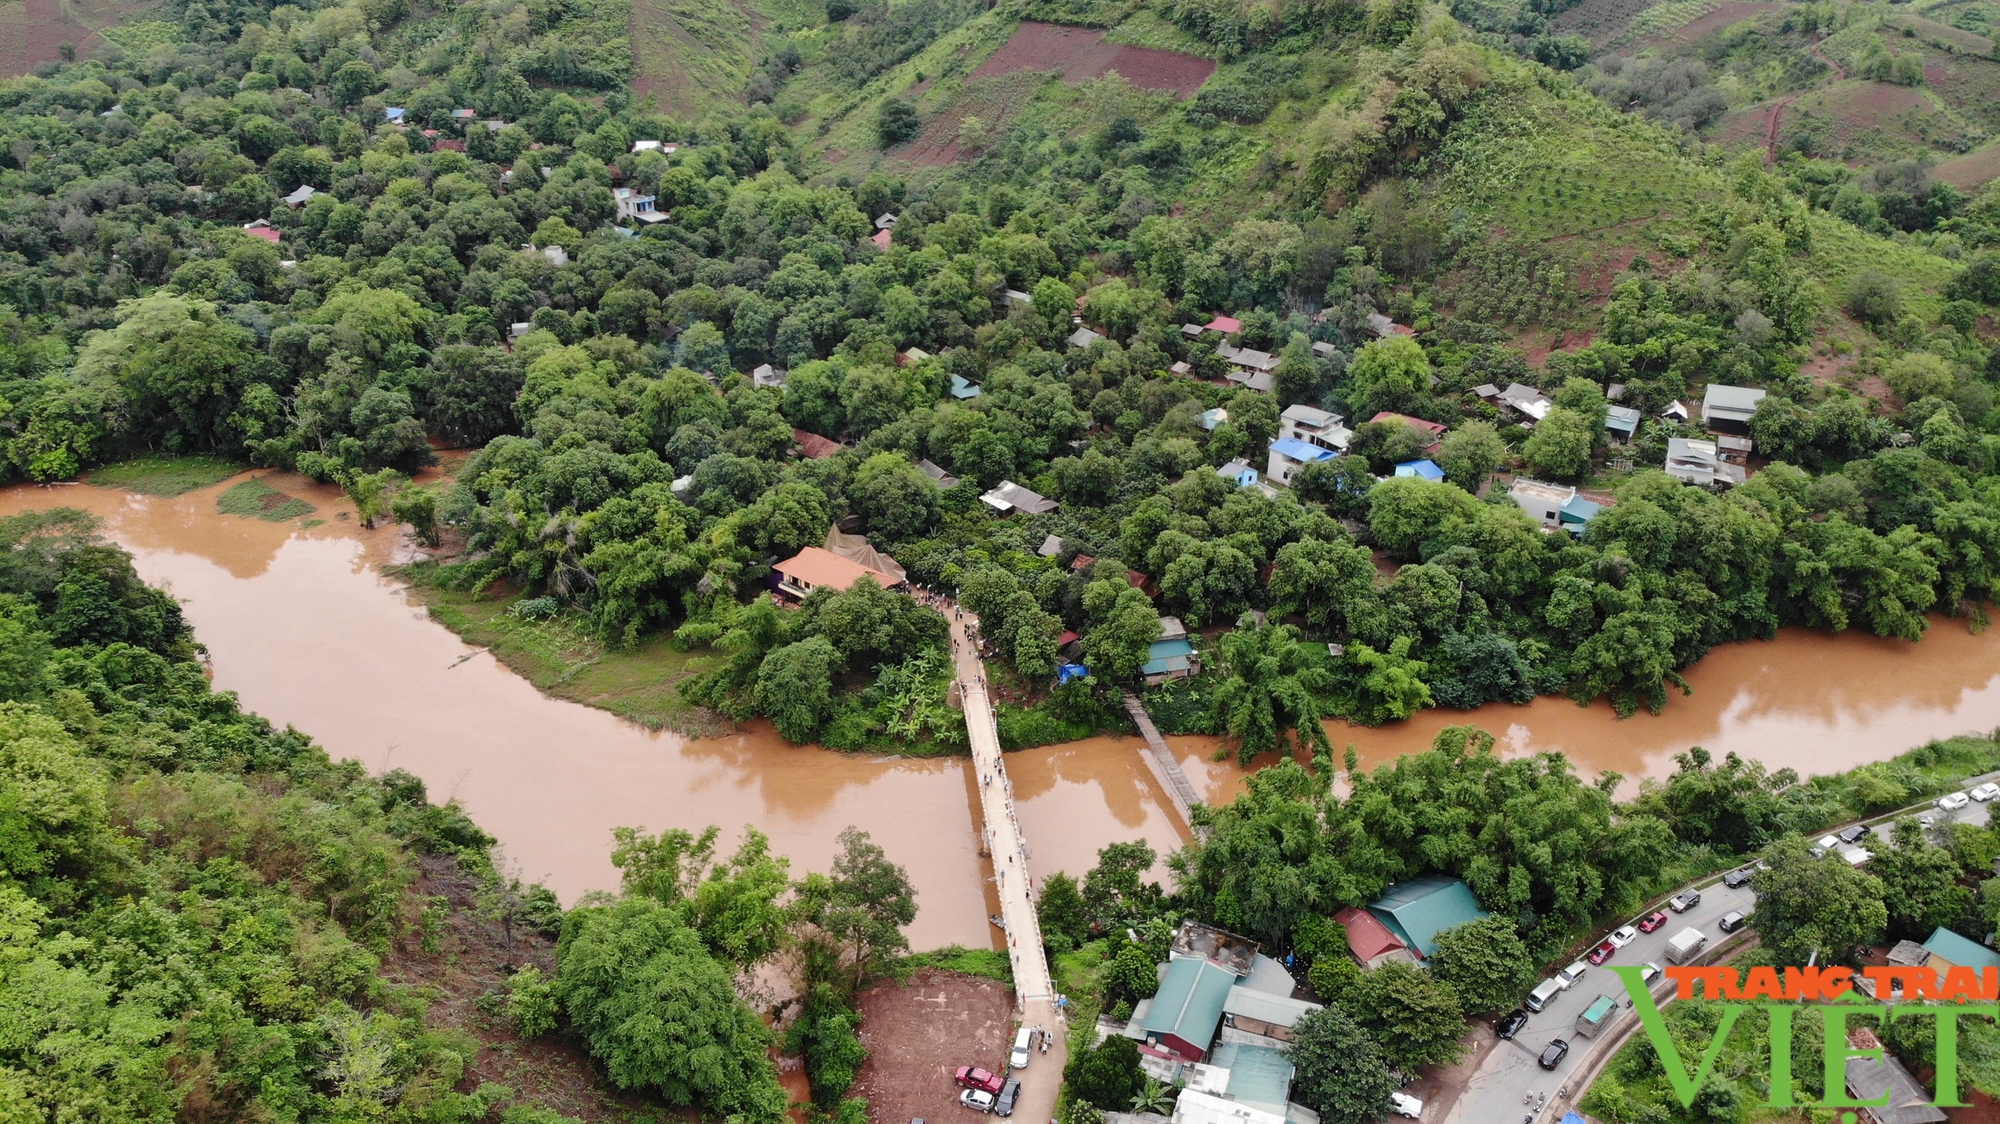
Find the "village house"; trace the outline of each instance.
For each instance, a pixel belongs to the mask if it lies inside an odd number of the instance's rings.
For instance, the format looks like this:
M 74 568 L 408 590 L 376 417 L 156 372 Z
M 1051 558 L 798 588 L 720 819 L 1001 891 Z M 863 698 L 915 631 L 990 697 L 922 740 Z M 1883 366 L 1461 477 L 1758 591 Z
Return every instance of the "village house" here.
M 1008 479 L 981 496 L 981 501 L 1002 515 L 1017 512 L 1028 514 L 1042 514 L 1056 510 L 1060 505 L 1055 501 L 1050 500 Z
M 1605 428 L 1612 444 L 1628 444 L 1635 438 L 1637 430 L 1642 418 L 1640 411 L 1635 408 L 1611 405 L 1606 409 Z
M 1600 505 L 1580 495 L 1576 488 L 1522 478 L 1516 478 L 1509 489 L 1509 496 L 1525 511 L 1543 525 L 1545 530 L 1569 530 L 1580 534 L 1583 528 L 1600 511 Z
M 1280 417 L 1279 437 L 1297 440 L 1343 454 L 1351 442 L 1353 433 L 1342 425 L 1343 416 L 1302 404 L 1295 404 L 1285 408 Z
M 1266 475 L 1278 484 L 1289 487 L 1298 471 L 1308 464 L 1334 459 L 1338 454 L 1334 450 L 1294 438 L 1280 438 L 1269 445 Z
M 1702 404 L 1702 421 L 1710 431 L 1747 435 L 1749 422 L 1758 404 L 1767 394 L 1766 390 L 1717 384 L 1711 384 L 1706 389 Z
M 668 221 L 669 214 L 655 210 L 656 196 L 640 194 L 630 188 L 619 187 L 612 190 L 620 221 L 633 221 L 648 225 Z
M 1716 484 L 1732 485 L 1741 483 L 1747 478 L 1743 467 L 1727 463 L 1721 459 L 1715 442 L 1695 439 L 1675 437 L 1669 439 L 1664 468 L 1667 474 L 1687 483 L 1705 486 Z
M 869 577 L 886 590 L 902 584 L 904 579 L 862 564 L 821 547 L 807 547 L 792 557 L 773 565 L 773 572 L 778 575 L 776 591 L 801 600 L 817 588 L 829 588 L 843 593 L 862 577 Z

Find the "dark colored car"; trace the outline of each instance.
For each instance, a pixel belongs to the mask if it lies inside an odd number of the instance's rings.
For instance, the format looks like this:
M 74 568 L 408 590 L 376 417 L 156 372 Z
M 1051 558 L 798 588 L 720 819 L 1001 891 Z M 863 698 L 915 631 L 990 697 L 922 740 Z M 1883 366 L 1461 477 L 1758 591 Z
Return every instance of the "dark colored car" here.
M 1746 920 L 1745 915 L 1740 912 L 1733 911 L 1724 915 L 1718 923 L 1718 928 L 1725 933 L 1735 932 L 1745 926 Z
M 1003 1086 L 1002 1078 L 984 1069 L 970 1066 L 961 1066 L 956 1071 L 954 1080 L 957 1084 L 963 1087 L 997 1094 Z
M 1009 1078 L 1004 1084 L 995 1102 L 993 1109 L 994 1114 L 1003 1117 L 1011 1116 L 1020 1092 L 1020 1081 Z
M 1538 1058 L 1538 1063 L 1544 1070 L 1554 1070 L 1563 1060 L 1569 1051 L 1569 1043 L 1563 1039 L 1554 1039 L 1547 1045 Z
M 1866 826 L 1857 824 L 1841 830 L 1836 836 L 1842 844 L 1853 844 L 1869 834 L 1869 830 Z
M 1701 900 L 1701 894 L 1695 890 L 1687 890 L 1670 899 L 1667 905 L 1670 910 L 1677 913 L 1684 912 L 1698 905 Z
M 1498 1038 L 1505 1040 L 1512 1040 L 1528 1022 L 1529 1016 L 1525 1010 L 1517 1009 L 1504 1017 L 1499 1023 L 1496 1030 Z
M 1654 911 L 1638 922 L 1638 927 L 1641 932 L 1648 933 L 1654 932 L 1664 926 L 1669 919 L 1666 913 L 1659 911 Z
M 1616 953 L 1617 946 L 1607 939 L 1594 948 L 1588 955 L 1589 962 L 1593 965 L 1602 965 Z
M 1726 887 L 1734 889 L 1745 885 L 1751 881 L 1752 873 L 1748 867 L 1727 872 L 1723 877 L 1723 882 Z

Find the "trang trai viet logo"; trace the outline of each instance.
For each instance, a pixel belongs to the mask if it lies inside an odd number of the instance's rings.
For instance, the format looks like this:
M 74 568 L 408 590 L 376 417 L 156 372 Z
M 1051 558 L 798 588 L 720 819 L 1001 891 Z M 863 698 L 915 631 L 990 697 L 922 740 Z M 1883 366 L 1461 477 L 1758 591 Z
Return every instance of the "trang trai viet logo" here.
M 1849 1060 L 1864 1059 L 1884 1067 L 1892 1064 L 1879 1046 L 1855 1046 L 1847 1021 L 1856 1014 L 1877 1017 L 1885 1023 L 1918 1018 L 1935 1019 L 1936 1107 L 1966 1107 L 1958 1092 L 1958 1018 L 1965 1015 L 2000 1017 L 2000 968 L 1952 967 L 1942 972 L 1924 967 L 1869 967 L 1860 972 L 1879 997 L 1943 1001 L 1930 1005 L 1874 1003 L 1855 988 L 1855 971 L 1846 967 L 1750 968 L 1746 974 L 1729 967 L 1668 966 L 1664 975 L 1677 986 L 1677 999 L 1704 998 L 1721 1009 L 1722 1017 L 1697 1067 L 1690 1073 L 1637 966 L 1611 968 L 1621 979 L 1678 1101 L 1688 1108 L 1709 1076 L 1740 1016 L 1753 1008 L 1768 1012 L 1771 1107 L 1872 1108 L 1888 1106 L 1890 1092 L 1863 1101 L 1849 1087 Z M 1792 1046 L 1794 1014 L 1806 1003 L 1816 1004 L 1824 1016 L 1824 1094 L 1809 1106 L 1793 1099 Z M 1857 1124 L 1857 1113 L 1842 1112 L 1840 1124 Z

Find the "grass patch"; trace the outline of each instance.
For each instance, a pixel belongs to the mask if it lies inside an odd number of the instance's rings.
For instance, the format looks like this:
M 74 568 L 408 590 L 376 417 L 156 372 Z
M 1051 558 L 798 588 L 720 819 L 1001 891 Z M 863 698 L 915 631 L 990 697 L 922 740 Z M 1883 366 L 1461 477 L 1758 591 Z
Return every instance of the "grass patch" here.
M 260 479 L 252 478 L 217 496 L 217 510 L 221 513 L 276 522 L 282 522 L 309 515 L 318 510 L 311 503 L 289 495 L 265 483 Z
M 88 482 L 96 486 L 115 487 L 141 494 L 171 497 L 217 484 L 242 471 L 244 466 L 219 458 L 206 456 L 145 456 L 98 468 L 89 474 Z
M 707 654 L 675 651 L 664 636 L 650 637 L 629 650 L 610 649 L 592 636 L 577 615 L 566 613 L 544 620 L 526 620 L 507 611 L 518 598 L 444 589 L 429 580 L 437 569 L 433 563 L 421 563 L 395 571 L 410 581 L 434 618 L 469 643 L 489 649 L 494 656 L 545 694 L 603 709 L 650 729 L 670 729 L 692 736 L 712 736 L 730 731 L 727 721 L 680 698 L 679 682 L 706 667 L 713 658 Z
M 968 949 L 957 944 L 940 950 L 917 953 L 904 957 L 898 964 L 898 975 L 926 967 L 995 980 L 1011 987 L 1013 983 L 1009 958 L 1006 953 L 989 949 Z

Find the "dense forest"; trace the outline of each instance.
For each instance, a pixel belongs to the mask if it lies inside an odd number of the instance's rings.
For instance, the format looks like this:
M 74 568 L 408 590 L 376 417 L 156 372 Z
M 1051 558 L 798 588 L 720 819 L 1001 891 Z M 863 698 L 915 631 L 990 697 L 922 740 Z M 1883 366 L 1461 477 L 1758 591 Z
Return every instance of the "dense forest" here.
M 566 913 L 547 889 L 503 876 L 490 838 L 453 804 L 429 804 L 422 781 L 400 770 L 372 777 L 355 761 L 335 762 L 296 729 L 279 730 L 208 686 L 200 649 L 171 596 L 140 583 L 125 552 L 97 540 L 90 517 L 62 509 L 0 521 L 0 1034 L 0 1118 L 8 1121 L 357 1120 L 558 1124 L 573 1120 L 476 1073 L 499 1025 L 538 1076 L 562 1067 L 561 1052 L 536 1049 L 545 1038 L 582 1046 L 609 1085 L 660 1103 L 774 1124 L 788 1107 L 770 1055 L 780 1039 L 739 996 L 732 978 L 784 952 L 797 956 L 807 1000 L 786 1027 L 788 1049 L 807 1058 L 815 1100 L 838 1112 L 861 1058 L 850 1005 L 855 987 L 908 949 L 901 931 L 917 910 L 907 879 L 863 833 L 848 829 L 831 870 L 797 879 L 753 827 L 732 854 L 718 853 L 718 833 L 611 831 L 623 892 L 594 895 Z M 453 927 L 486 933 L 500 965 L 477 1004 L 490 1021 L 454 1022 L 420 965 L 468 955 Z

